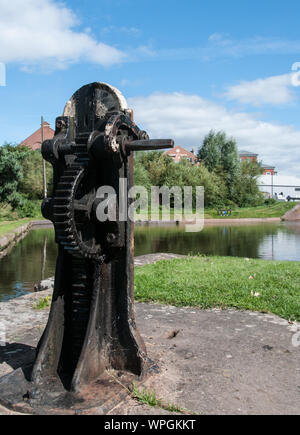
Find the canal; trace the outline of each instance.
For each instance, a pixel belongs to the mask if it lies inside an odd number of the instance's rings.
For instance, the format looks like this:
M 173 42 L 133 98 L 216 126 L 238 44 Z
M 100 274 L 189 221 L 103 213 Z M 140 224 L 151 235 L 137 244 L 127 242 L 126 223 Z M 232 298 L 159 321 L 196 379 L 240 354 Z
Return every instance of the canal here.
M 300 223 L 287 223 L 271 224 L 266 224 L 206 226 L 201 233 L 186 233 L 184 227 L 168 226 L 136 226 L 135 233 L 135 256 L 160 252 L 170 253 L 215 256 L 213 255 L 255 258 L 269 260 L 300 261 Z M 0 302 L 20 296 L 33 291 L 34 285 L 40 281 L 54 275 L 57 252 L 57 247 L 54 241 L 54 231 L 50 229 L 33 229 L 27 236 L 13 248 L 10 254 L 0 260 Z

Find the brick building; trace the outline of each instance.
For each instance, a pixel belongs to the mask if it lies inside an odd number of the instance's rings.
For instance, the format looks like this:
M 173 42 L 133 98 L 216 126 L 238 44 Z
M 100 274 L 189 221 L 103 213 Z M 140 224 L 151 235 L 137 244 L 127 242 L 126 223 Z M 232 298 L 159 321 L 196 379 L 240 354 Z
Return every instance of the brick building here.
M 245 161 L 251 161 L 258 162 L 258 154 L 253 153 L 246 151 L 243 150 L 239 151 L 239 157 L 241 161 L 247 160 Z M 261 163 L 261 165 L 263 169 L 264 170 L 263 175 L 277 175 L 276 169 L 274 166 Z
M 169 156 L 173 159 L 175 163 L 179 163 L 181 160 L 185 159 L 189 161 L 193 164 L 197 164 L 198 160 L 194 152 L 190 152 L 179 146 L 176 146 L 176 147 L 164 153 L 165 156 Z
M 257 162 L 258 160 L 258 154 L 253 153 L 246 151 L 242 150 L 240 151 L 239 152 L 239 156 L 240 160 L 244 160 L 253 161 Z
M 32 149 L 33 150 L 39 150 L 41 149 L 42 139 L 42 127 L 39 128 L 39 129 L 21 143 L 20 146 L 26 146 Z M 55 133 L 53 129 L 51 128 L 49 123 L 45 122 L 43 124 L 44 136 L 44 140 L 53 139 Z

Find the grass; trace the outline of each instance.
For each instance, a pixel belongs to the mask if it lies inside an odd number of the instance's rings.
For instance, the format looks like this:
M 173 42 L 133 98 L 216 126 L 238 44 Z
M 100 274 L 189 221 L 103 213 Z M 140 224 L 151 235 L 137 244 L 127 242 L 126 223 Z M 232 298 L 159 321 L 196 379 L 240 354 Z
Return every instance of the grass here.
M 184 414 L 195 414 L 195 413 L 179 406 L 174 404 L 169 403 L 165 403 L 165 402 L 158 398 L 156 393 L 145 388 L 139 389 L 135 383 L 133 382 L 129 388 L 121 382 L 111 371 L 107 370 L 107 374 L 116 382 L 124 388 L 133 399 L 140 403 L 151 407 L 160 408 L 166 410 L 170 412 L 174 412 Z
M 300 321 L 300 264 L 296 262 L 280 262 L 228 257 L 188 257 L 190 258 L 168 261 L 161 261 L 157 263 L 136 268 L 135 273 L 135 299 L 144 302 L 154 302 L 179 306 L 185 306 L 198 307 L 203 309 L 216 308 L 234 308 L 242 310 L 250 310 L 267 313 L 272 313 L 291 321 Z
M 145 388 L 141 389 L 138 388 L 134 382 L 132 388 L 131 396 L 140 403 L 147 405 L 151 407 L 160 408 L 170 412 L 176 413 L 187 414 L 192 414 L 194 413 L 177 405 L 170 403 L 166 403 L 157 397 L 156 393 Z
M 11 232 L 17 228 L 27 223 L 31 220 L 33 219 L 29 218 L 23 218 L 25 219 L 21 219 L 14 221 L 6 221 L 0 222 L 0 237 L 6 234 Z
M 218 219 L 222 220 L 231 219 L 259 218 L 278 218 L 282 217 L 285 213 L 295 207 L 295 205 L 299 205 L 299 202 L 276 202 L 275 204 L 269 205 L 263 205 L 255 207 L 237 208 L 232 209 L 232 214 L 226 218 L 218 216 L 218 208 L 205 208 L 205 219 Z M 135 217 L 137 221 L 140 219 L 144 220 L 148 220 L 151 215 L 150 209 L 147 215 L 142 214 L 140 215 L 136 214 Z M 174 217 L 174 211 L 175 210 L 171 209 L 170 214 L 172 220 Z M 192 212 L 195 213 L 195 210 Z M 223 208 L 226 209 L 226 207 Z
M 33 308 L 36 310 L 43 310 L 49 308 L 51 304 L 51 296 L 46 296 L 46 297 L 41 299 L 35 304 L 34 304 Z
M 268 218 L 281 217 L 288 211 L 292 209 L 295 205 L 299 205 L 299 202 L 278 202 L 272 205 L 264 205 L 255 207 L 243 208 L 237 208 L 233 210 L 231 216 L 228 216 L 228 218 L 241 218 L 239 219 L 248 218 Z M 208 219 L 214 218 L 212 219 L 219 218 L 225 220 L 226 218 L 218 216 L 217 209 L 205 209 L 205 218 Z

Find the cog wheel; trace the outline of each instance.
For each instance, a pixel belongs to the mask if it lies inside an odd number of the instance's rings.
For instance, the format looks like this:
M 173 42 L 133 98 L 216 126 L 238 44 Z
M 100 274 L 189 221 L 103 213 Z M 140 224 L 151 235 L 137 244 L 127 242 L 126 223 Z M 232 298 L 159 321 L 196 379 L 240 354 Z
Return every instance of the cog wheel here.
M 86 170 L 83 166 L 75 165 L 67 168 L 61 177 L 56 189 L 54 201 L 54 211 L 53 215 L 57 241 L 67 251 L 73 255 L 91 259 L 99 260 L 103 259 L 100 244 L 96 242 L 95 233 L 95 223 L 92 217 L 92 209 L 94 200 L 96 196 L 95 188 L 90 187 L 91 184 L 86 176 Z

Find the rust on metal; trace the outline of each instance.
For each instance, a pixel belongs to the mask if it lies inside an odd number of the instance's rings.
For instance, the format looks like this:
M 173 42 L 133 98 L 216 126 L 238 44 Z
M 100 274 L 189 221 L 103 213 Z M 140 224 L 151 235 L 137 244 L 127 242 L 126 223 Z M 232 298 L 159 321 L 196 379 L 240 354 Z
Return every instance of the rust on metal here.
M 139 129 L 133 121 L 133 115 L 121 93 L 107 84 L 94 83 L 81 87 L 66 104 L 64 115 L 57 118 L 55 137 L 42 144 L 42 156 L 53 165 L 53 196 L 43 201 L 42 210 L 44 217 L 51 220 L 54 224 L 58 253 L 53 298 L 48 323 L 39 343 L 26 394 L 26 405 L 36 410 L 47 409 L 49 413 L 59 410 L 78 413 L 82 409 L 105 407 L 120 387 L 120 382 L 116 382 L 113 376 L 127 386 L 134 380 L 142 379 L 151 366 L 144 343 L 137 329 L 134 316 L 134 225 L 133 221 L 100 222 L 96 216 L 97 192 L 103 186 L 111 186 L 120 198 L 119 180 L 127 180 L 126 195 L 133 185 L 133 151 L 173 147 L 173 140 L 151 141 L 146 132 Z

